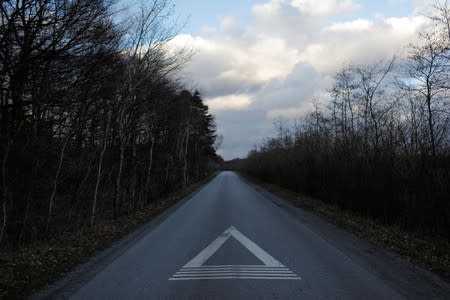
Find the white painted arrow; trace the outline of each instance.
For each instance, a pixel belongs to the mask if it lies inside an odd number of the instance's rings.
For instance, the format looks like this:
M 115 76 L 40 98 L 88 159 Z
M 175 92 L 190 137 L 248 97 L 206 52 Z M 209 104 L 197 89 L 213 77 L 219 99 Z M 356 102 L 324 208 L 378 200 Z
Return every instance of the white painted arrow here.
M 274 258 L 255 243 L 249 239 L 232 226 L 231 226 L 212 242 L 203 250 L 176 273 L 168 280 L 181 280 L 224 279 L 271 279 L 300 280 L 301 278 L 291 271 L 280 262 Z M 205 266 L 204 263 L 218 251 L 232 235 L 238 241 L 265 265 L 247 265 Z

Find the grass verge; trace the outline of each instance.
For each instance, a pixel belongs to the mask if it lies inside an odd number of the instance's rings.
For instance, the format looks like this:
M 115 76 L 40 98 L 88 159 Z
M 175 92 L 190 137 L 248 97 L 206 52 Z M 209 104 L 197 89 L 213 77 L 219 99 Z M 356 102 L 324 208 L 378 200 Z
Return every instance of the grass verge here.
M 92 228 L 87 228 L 75 233 L 69 233 L 49 240 L 31 244 L 15 250 L 0 250 L 0 299 L 23 299 L 49 284 L 61 278 L 66 273 L 81 263 L 86 261 L 100 251 L 108 248 L 116 241 L 134 230 L 139 226 L 148 222 L 179 201 L 197 190 L 215 177 L 216 173 L 199 182 L 191 185 L 182 190 L 175 192 L 167 198 L 161 199 L 155 204 L 137 212 L 133 215 L 129 215 L 113 220 L 100 222 Z
M 445 239 L 440 239 L 423 236 L 416 233 L 406 231 L 398 226 L 391 226 L 380 223 L 355 213 L 307 196 L 301 195 L 291 191 L 249 176 L 245 174 L 240 173 L 241 176 L 254 183 L 262 187 L 266 190 L 284 199 L 288 200 L 296 206 L 319 215 L 342 228 L 346 229 L 360 237 L 380 246 L 386 248 L 399 254 L 409 261 L 419 265 L 439 275 L 445 280 L 450 282 L 450 242 Z

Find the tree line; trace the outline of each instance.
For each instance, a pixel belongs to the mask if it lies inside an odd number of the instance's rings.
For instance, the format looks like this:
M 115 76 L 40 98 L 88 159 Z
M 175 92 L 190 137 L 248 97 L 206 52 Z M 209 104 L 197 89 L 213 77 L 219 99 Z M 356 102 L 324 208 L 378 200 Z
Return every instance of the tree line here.
M 433 235 L 449 237 L 450 219 L 450 19 L 450 9 L 446 1 L 436 4 L 432 18 L 434 25 L 432 30 L 421 33 L 418 42 L 408 46 L 406 54 L 364 65 L 351 65 L 344 67 L 334 75 L 334 85 L 329 91 L 331 100 L 325 107 L 315 101 L 313 110 L 309 115 L 290 124 L 280 119 L 275 122 L 277 133 L 275 137 L 268 138 L 260 145 L 250 152 L 247 159 L 238 163 L 240 169 L 253 176 L 298 192 L 310 195 L 388 224 L 395 224 L 411 230 Z
M 177 78 L 178 70 L 190 57 L 189 51 L 169 49 L 168 44 L 175 35 L 177 28 L 167 22 L 174 9 L 168 0 L 143 1 L 139 7 L 131 9 L 134 13 L 123 18 L 110 0 L 5 0 L 1 2 L 0 25 L 0 245 L 16 245 L 93 225 L 99 220 L 119 217 L 151 204 L 157 199 L 208 175 L 221 160 L 215 153 L 215 122 L 199 93 L 186 90 Z

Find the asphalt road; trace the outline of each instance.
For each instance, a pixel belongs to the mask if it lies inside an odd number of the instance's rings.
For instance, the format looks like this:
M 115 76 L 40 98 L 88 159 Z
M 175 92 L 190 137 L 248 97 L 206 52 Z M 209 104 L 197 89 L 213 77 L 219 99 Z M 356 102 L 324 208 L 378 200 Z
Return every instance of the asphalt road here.
M 184 200 L 175 207 L 70 274 L 66 278 L 38 294 L 33 298 L 108 299 L 366 299 L 450 299 L 450 285 L 436 276 L 413 265 L 395 255 L 359 239 L 312 214 L 291 206 L 286 202 L 243 180 L 233 172 L 223 172 L 192 196 Z

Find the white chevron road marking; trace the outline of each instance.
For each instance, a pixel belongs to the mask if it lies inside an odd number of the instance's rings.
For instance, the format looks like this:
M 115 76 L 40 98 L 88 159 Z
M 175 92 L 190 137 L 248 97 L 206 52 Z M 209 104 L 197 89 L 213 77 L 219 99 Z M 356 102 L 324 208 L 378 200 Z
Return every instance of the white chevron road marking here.
M 290 270 L 280 262 L 274 258 L 255 243 L 249 239 L 232 226 L 219 236 L 197 255 L 172 276 L 169 280 L 202 280 L 225 279 L 253 279 L 278 280 L 282 279 L 287 280 L 300 280 L 301 278 Z M 265 265 L 219 265 L 215 266 L 209 265 L 205 266 L 204 263 L 217 252 L 230 237 L 234 237 L 238 241 Z

